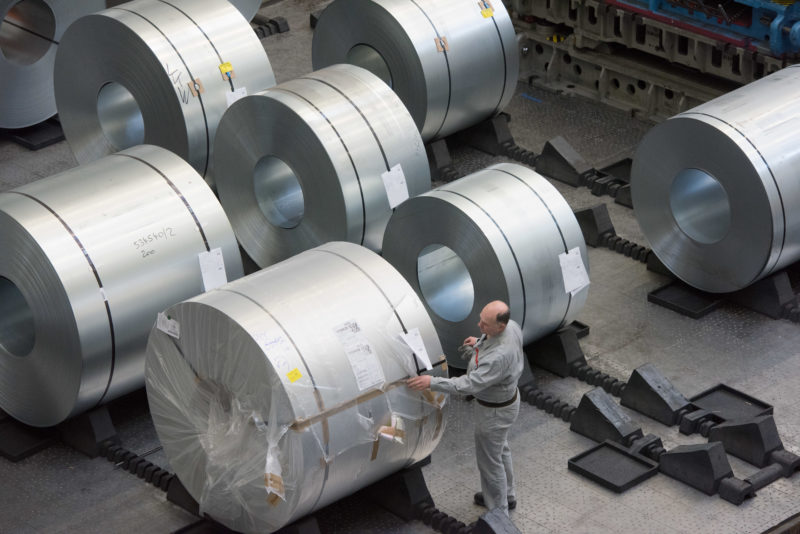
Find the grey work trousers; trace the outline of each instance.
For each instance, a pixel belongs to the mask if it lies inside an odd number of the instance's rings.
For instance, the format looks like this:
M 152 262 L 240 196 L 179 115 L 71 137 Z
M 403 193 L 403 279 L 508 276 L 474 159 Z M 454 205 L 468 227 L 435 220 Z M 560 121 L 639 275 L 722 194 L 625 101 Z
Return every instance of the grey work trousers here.
M 481 488 L 486 506 L 490 510 L 500 507 L 508 516 L 508 498 L 515 499 L 515 491 L 511 453 L 507 439 L 510 428 L 518 416 L 520 403 L 519 394 L 516 401 L 508 406 L 500 408 L 492 408 L 483 406 L 475 401 L 475 444 L 477 464 L 481 481 Z

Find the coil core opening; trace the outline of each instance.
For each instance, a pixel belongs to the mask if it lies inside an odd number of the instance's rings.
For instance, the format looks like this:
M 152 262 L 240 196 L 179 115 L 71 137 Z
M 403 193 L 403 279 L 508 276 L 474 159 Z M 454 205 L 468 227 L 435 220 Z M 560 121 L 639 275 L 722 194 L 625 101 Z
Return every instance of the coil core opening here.
M 346 56 L 346 62 L 353 65 L 366 69 L 386 83 L 390 88 L 393 86 L 391 70 L 382 55 L 376 49 L 369 45 L 365 44 L 357 44 L 350 49 Z
M 0 51 L 9 62 L 23 66 L 34 64 L 47 53 L 54 44 L 56 26 L 55 15 L 49 6 L 42 0 L 21 0 L 13 5 L 5 14 L 0 24 Z
M 110 143 L 118 150 L 123 150 L 144 143 L 145 139 L 144 119 L 140 108 L 134 96 L 122 85 L 116 82 L 109 82 L 102 86 L 97 96 L 97 113 L 101 128 Z
M 299 225 L 304 215 L 304 200 L 303 191 L 297 176 L 289 165 L 276 156 L 264 156 L 256 163 L 253 174 L 255 198 L 263 214 L 271 224 L 286 229 L 291 229 Z
M 467 268 L 462 260 L 453 250 L 446 246 L 438 244 L 431 244 L 422 249 L 417 258 L 417 275 L 420 289 L 426 302 L 433 312 L 448 321 L 459 322 L 467 318 L 471 312 L 474 304 L 474 292 L 473 281 Z
M 35 345 L 35 325 L 31 308 L 19 288 L 10 280 L 0 275 L 0 348 L 13 355 L 21 357 L 29 355 Z
M 672 214 L 678 226 L 688 237 L 702 244 L 713 244 L 723 239 L 729 231 L 731 222 L 731 213 L 729 200 L 725 187 L 714 177 L 701 169 L 689 168 L 681 171 L 675 176 L 670 191 L 670 206 Z

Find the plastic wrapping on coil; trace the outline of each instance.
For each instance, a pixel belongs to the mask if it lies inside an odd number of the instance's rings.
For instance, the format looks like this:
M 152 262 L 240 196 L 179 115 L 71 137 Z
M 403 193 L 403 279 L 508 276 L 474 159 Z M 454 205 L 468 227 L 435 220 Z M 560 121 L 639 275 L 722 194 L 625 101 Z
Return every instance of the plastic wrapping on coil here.
M 2 0 L 0 7 L 0 128 L 21 128 L 37 124 L 56 114 L 56 104 L 53 89 L 53 68 L 58 44 L 64 32 L 73 21 L 82 16 L 105 8 L 105 0 Z
M 148 334 L 158 312 L 170 304 L 198 294 L 206 288 L 243 276 L 241 259 L 231 226 L 209 187 L 187 163 L 165 149 L 141 145 L 92 163 L 0 194 L 0 402 L 0 408 L 31 426 L 49 426 L 143 386 L 144 356 Z
M 441 138 L 473 125 L 502 111 L 514 94 L 519 73 L 519 54 L 512 22 L 502 2 L 498 0 L 491 2 L 474 0 L 335 0 L 323 11 L 315 29 L 312 46 L 312 61 L 315 70 L 339 63 L 347 63 L 363 67 L 377 75 L 395 91 L 408 109 L 425 141 Z
M 800 151 L 797 134 L 800 129 L 800 100 L 797 87 L 800 82 L 800 66 L 793 65 L 673 117 L 653 128 L 639 144 L 632 164 L 631 192 L 637 220 L 657 256 L 670 271 L 686 283 L 704 291 L 721 293 L 739 290 L 800 259 L 800 190 L 797 179 Z
M 420 343 L 433 361 L 441 359 L 441 347 L 422 303 L 399 274 L 376 254 L 351 243 L 331 243 L 307 251 L 238 281 L 169 308 L 165 313 L 177 328 L 154 328 L 149 339 L 146 372 L 147 393 L 155 426 L 171 466 L 203 512 L 232 529 L 247 532 L 271 532 L 429 455 L 444 432 L 445 395 L 408 391 L 404 378 L 416 375 L 419 366 L 410 347 L 418 344 L 400 340 L 406 332 Z M 431 373 L 441 375 L 438 365 Z
M 79 162 L 85 163 L 119 150 L 142 143 L 162 146 L 184 158 L 212 185 L 213 142 L 219 120 L 232 101 L 244 95 L 261 91 L 276 84 L 270 63 L 259 40 L 241 14 L 226 0 L 135 0 L 79 19 L 64 33 L 55 62 L 55 96 L 65 136 Z
M 219 176 L 217 186 L 221 202 L 245 251 L 261 268 L 328 241 L 351 241 L 379 252 L 385 227 L 394 206 L 406 198 L 430 190 L 430 171 L 423 142 L 407 110 L 388 86 L 364 69 L 350 65 L 336 65 L 281 84 L 261 94 L 246 97 L 232 105 L 220 123 L 215 144 L 215 174 Z
M 480 311 L 488 302 L 499 299 L 509 303 L 512 319 L 520 324 L 526 344 L 573 321 L 586 301 L 589 285 L 586 246 L 581 230 L 570 207 L 554 187 L 543 177 L 525 166 L 499 163 L 404 202 L 393 214 L 385 232 L 383 255 L 409 282 L 423 301 L 433 320 L 451 367 L 465 368 L 466 364 L 457 350 L 463 340 L 476 332 Z

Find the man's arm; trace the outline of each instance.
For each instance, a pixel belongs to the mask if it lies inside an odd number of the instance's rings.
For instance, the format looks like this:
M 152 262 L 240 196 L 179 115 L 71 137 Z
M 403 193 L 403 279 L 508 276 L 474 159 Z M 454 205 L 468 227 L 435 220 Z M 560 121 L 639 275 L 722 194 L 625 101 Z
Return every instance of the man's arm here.
M 435 391 L 450 393 L 472 394 L 476 394 L 499 381 L 502 377 L 499 369 L 498 360 L 491 360 L 489 361 L 482 361 L 471 373 L 454 378 L 448 378 L 432 377 L 429 375 L 423 375 L 409 379 L 406 385 L 411 389 L 416 390 L 431 389 Z

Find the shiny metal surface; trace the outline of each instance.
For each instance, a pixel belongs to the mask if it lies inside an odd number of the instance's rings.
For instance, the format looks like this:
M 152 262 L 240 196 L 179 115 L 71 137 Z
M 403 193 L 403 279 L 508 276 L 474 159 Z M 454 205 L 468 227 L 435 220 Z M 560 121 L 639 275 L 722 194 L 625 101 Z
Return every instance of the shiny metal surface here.
M 631 178 L 632 197 L 638 222 L 659 259 L 681 280 L 701 290 L 720 293 L 739 290 L 800 259 L 800 183 L 797 179 L 800 153 L 797 136 L 800 131 L 800 100 L 797 89 L 800 79 L 800 66 L 791 66 L 693 109 L 677 115 L 652 129 L 640 143 L 634 159 Z
M 235 103 L 224 116 L 217 131 L 215 168 L 219 196 L 242 246 L 258 265 L 265 267 L 300 252 L 329 241 L 351 241 L 379 252 L 391 208 L 381 175 L 398 164 L 402 167 L 409 195 L 414 196 L 430 190 L 430 173 L 424 145 L 408 112 L 394 93 L 376 77 L 363 69 L 349 65 L 336 65 L 282 84 L 259 95 L 249 96 Z
M 231 4 L 239 10 L 246 20 L 251 21 L 255 15 L 258 11 L 261 5 L 261 0 L 229 0 Z
M 511 318 L 521 325 L 526 344 L 572 321 L 584 305 L 588 292 L 588 286 L 571 296 L 565 289 L 559 255 L 578 247 L 588 273 L 588 260 L 584 239 L 571 209 L 555 188 L 545 179 L 525 166 L 499 163 L 409 200 L 397 208 L 387 227 L 384 240 L 383 255 L 409 282 L 421 297 L 432 317 L 450 365 L 461 368 L 467 367 L 457 350 L 464 338 L 478 333 L 479 313 L 486 303 L 499 298 L 510 304 Z
M 185 159 L 213 186 L 213 141 L 219 121 L 228 106 L 228 98 L 233 89 L 251 94 L 273 86 L 275 81 L 269 61 L 259 41 L 242 15 L 225 0 L 135 0 L 77 20 L 64 35 L 55 62 L 55 96 L 64 133 L 78 161 L 84 163 L 142 142 L 167 148 Z M 233 67 L 234 77 L 230 81 L 223 77 L 219 66 L 227 62 Z M 199 79 L 198 90 L 191 82 Z
M 23 128 L 43 121 L 56 114 L 56 104 L 53 89 L 53 67 L 59 42 L 66 28 L 75 20 L 84 15 L 104 9 L 106 3 L 102 0 L 1 0 L 0 5 L 0 101 L 0 128 Z
M 418 328 L 428 354 L 436 361 L 442 352 L 433 324 L 411 287 L 389 264 L 363 246 L 336 241 L 314 248 L 245 278 L 169 308 L 166 313 L 180 324 L 179 340 L 155 328 L 149 338 L 146 366 L 146 386 L 152 417 L 171 466 L 204 512 L 234 530 L 246 532 L 270 532 L 429 455 L 438 443 L 444 430 L 445 396 L 427 396 L 406 389 L 403 378 L 416 373 L 411 352 L 397 337 L 402 331 Z M 356 377 L 356 369 L 337 330 L 347 322 L 360 328 L 357 353 L 379 368 L 384 380 L 363 389 Z
M 367 68 L 390 84 L 409 110 L 426 142 L 456 132 L 502 111 L 513 95 L 518 77 L 519 61 L 514 29 L 502 1 L 493 2 L 492 16 L 483 17 L 480 2 L 468 0 L 335 0 L 323 11 L 315 30 L 312 47 L 312 60 L 315 69 L 346 62 Z
M 143 385 L 146 338 L 159 310 L 203 291 L 198 253 L 221 247 L 228 279 L 242 277 L 242 264 L 235 238 L 224 212 L 208 186 L 187 163 L 166 150 L 150 146 L 139 146 L 48 178 L 0 194 L 0 318 L 0 408 L 29 425 L 48 427 Z

